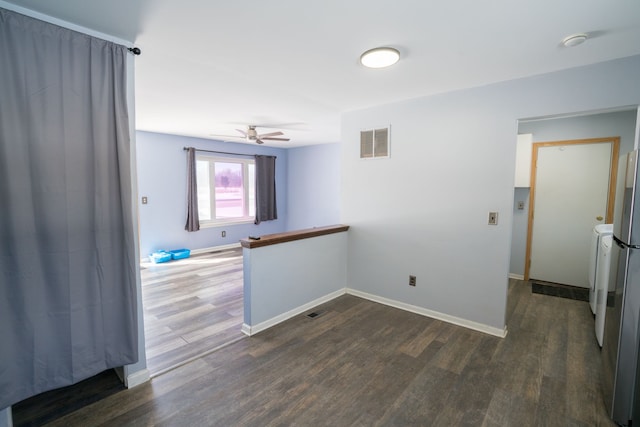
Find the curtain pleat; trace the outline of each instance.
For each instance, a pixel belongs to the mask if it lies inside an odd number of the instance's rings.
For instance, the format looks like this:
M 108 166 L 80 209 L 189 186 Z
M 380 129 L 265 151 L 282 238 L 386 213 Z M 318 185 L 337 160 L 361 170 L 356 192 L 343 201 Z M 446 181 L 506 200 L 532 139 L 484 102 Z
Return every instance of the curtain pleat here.
M 132 213 L 129 123 L 126 100 L 126 48 L 0 8 L 0 219 L 0 409 L 41 392 L 75 383 L 107 369 L 137 362 L 138 352 L 134 226 Z
M 265 221 L 273 220 L 277 219 L 275 169 L 276 157 L 272 156 L 256 155 L 255 158 L 256 180 L 256 203 L 255 224 Z
M 197 188 L 196 160 L 195 155 L 195 148 L 189 147 L 187 151 L 187 218 L 185 226 L 185 230 L 192 232 L 198 231 L 200 228 L 198 207 Z

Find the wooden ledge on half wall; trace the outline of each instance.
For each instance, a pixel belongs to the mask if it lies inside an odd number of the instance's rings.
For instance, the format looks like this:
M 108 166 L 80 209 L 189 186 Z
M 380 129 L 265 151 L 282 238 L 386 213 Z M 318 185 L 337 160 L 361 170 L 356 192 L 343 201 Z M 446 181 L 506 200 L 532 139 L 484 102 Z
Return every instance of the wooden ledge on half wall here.
M 321 236 L 331 234 L 343 232 L 349 230 L 349 225 L 338 225 L 324 226 L 273 234 L 260 236 L 259 240 L 249 238 L 249 237 L 241 239 L 240 242 L 242 247 L 250 249 L 272 245 L 298 240 Z

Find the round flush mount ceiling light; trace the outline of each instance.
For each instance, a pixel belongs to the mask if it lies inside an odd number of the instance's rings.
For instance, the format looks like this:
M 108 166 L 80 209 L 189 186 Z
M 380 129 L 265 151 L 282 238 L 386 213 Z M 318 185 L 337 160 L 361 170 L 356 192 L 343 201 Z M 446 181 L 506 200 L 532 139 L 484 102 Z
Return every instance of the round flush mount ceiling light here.
M 377 48 L 371 49 L 363 53 L 360 58 L 361 64 L 369 68 L 382 68 L 390 66 L 398 62 L 400 55 L 399 51 L 396 49 L 388 47 L 379 47 Z
M 583 43 L 587 40 L 587 34 L 581 33 L 579 34 L 575 34 L 568 36 L 567 37 L 563 39 L 562 44 L 564 47 L 574 47 Z

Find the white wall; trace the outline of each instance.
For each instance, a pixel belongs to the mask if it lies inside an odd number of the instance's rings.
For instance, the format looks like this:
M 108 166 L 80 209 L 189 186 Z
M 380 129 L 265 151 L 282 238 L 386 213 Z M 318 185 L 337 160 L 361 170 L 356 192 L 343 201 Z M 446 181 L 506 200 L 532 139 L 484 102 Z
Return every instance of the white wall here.
M 131 198 L 131 205 L 134 236 L 135 242 L 134 256 L 136 260 L 140 258 L 139 235 L 139 222 L 138 224 L 139 212 L 136 202 L 137 198 L 137 181 L 136 142 L 135 123 L 135 56 L 129 55 L 127 59 L 127 104 L 129 116 L 129 129 L 131 141 L 130 149 L 131 159 L 131 183 L 132 187 Z M 137 362 L 115 370 L 128 388 L 147 381 L 149 378 L 149 374 L 146 363 L 146 353 L 144 323 L 144 315 L 142 301 L 141 279 L 140 270 L 135 268 L 136 275 L 137 323 L 138 354 L 139 358 Z
M 619 60 L 537 76 L 345 113 L 342 118 L 342 189 L 341 222 L 350 225 L 348 282 L 351 288 L 502 329 L 505 323 L 506 291 L 511 242 L 517 120 L 523 118 L 611 108 L 640 103 L 640 55 Z M 359 160 L 359 130 L 382 123 L 392 124 L 391 147 L 392 158 L 385 160 Z M 498 211 L 500 215 L 498 226 L 487 226 L 488 211 Z M 417 287 L 408 287 L 409 274 L 417 275 Z
M 514 188 L 512 239 L 510 261 L 510 267 L 509 271 L 511 276 L 515 278 L 523 278 L 524 274 L 526 253 L 526 239 L 528 224 L 528 214 L 529 206 L 530 188 L 519 187 L 521 188 Z M 524 209 L 518 209 L 517 205 L 519 201 L 524 202 Z
M 248 334 L 254 334 L 315 306 L 343 294 L 347 284 L 347 232 L 341 232 L 250 249 L 243 247 L 244 295 L 244 320 L 243 331 Z
M 620 156 L 633 150 L 636 116 L 636 109 L 631 110 L 587 115 L 583 116 L 519 122 L 518 133 L 533 133 L 533 142 L 545 142 L 593 138 L 617 136 L 621 137 L 620 144 Z M 514 223 L 512 241 L 510 268 L 510 274 L 523 275 L 524 271 L 526 252 L 526 238 L 528 222 L 528 203 L 529 189 L 515 188 L 516 200 L 526 200 L 525 211 L 514 209 Z M 623 179 L 625 171 L 619 168 L 617 180 Z M 616 194 L 616 201 L 622 202 L 622 194 Z
M 182 248 L 195 249 L 208 248 L 238 243 L 240 239 L 252 235 L 270 234 L 285 231 L 287 212 L 287 150 L 250 144 L 234 143 L 138 131 L 136 135 L 137 142 L 138 180 L 138 204 L 140 220 L 140 255 L 144 258 L 154 251 L 161 249 L 169 250 Z M 259 226 L 252 223 L 203 228 L 196 232 L 187 232 L 184 228 L 186 220 L 186 193 L 187 183 L 185 146 L 192 146 L 202 149 L 248 154 L 276 155 L 276 187 L 278 216 L 278 220 L 262 222 Z M 141 205 L 141 196 L 148 196 L 148 204 Z M 226 231 L 226 237 L 221 236 L 222 230 Z
M 340 179 L 341 169 L 340 165 L 341 151 L 341 144 L 325 144 L 288 149 L 288 165 L 287 230 L 295 230 L 337 224 L 340 220 Z

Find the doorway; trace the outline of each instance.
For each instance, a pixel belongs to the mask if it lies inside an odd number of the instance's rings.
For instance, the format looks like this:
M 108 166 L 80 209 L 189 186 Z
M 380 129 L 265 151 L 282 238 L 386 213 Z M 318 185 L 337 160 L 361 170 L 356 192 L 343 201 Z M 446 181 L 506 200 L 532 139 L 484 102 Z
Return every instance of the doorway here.
M 591 230 L 595 225 L 612 222 L 620 138 L 616 137 L 535 143 L 532 150 L 531 187 L 528 222 L 525 279 L 532 279 L 586 288 L 590 287 L 587 278 Z
M 577 114 L 567 114 L 562 116 L 522 119 L 518 120 L 518 134 L 532 134 L 533 143 L 545 141 L 561 141 L 585 139 L 615 135 L 620 137 L 619 155 L 623 155 L 633 150 L 635 139 L 637 108 L 622 108 L 616 110 Z M 516 280 L 523 280 L 525 272 L 528 227 L 529 205 L 532 199 L 530 195 L 531 190 L 530 183 L 514 189 L 513 222 L 509 277 Z M 617 181 L 624 179 L 624 171 L 618 170 Z M 616 194 L 615 200 L 616 206 L 622 199 L 621 194 Z M 513 144 L 517 141 L 514 135 Z
M 238 247 L 218 251 L 196 254 L 187 258 L 159 264 L 145 262 L 141 264 L 142 295 L 144 312 L 147 367 L 152 378 L 243 338 L 241 330 L 243 319 L 243 265 L 242 248 Z

